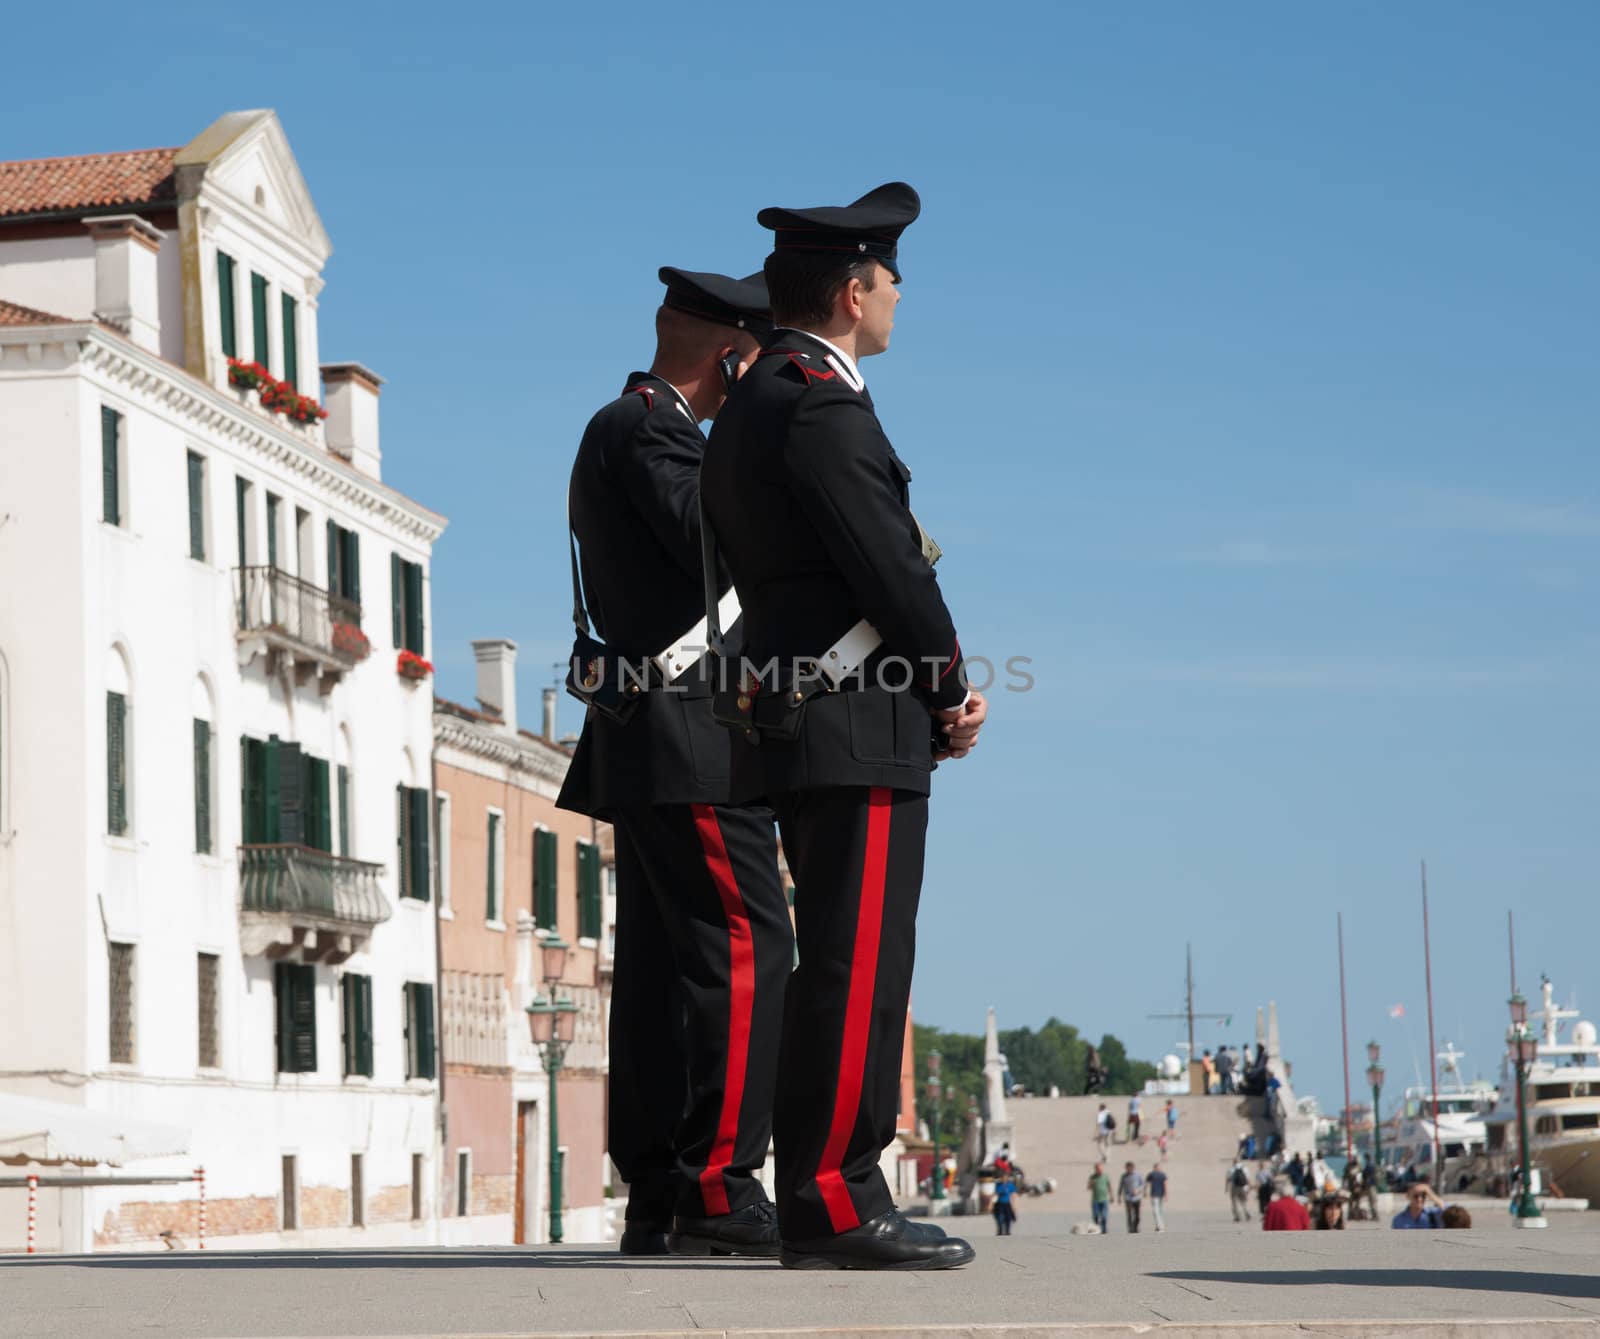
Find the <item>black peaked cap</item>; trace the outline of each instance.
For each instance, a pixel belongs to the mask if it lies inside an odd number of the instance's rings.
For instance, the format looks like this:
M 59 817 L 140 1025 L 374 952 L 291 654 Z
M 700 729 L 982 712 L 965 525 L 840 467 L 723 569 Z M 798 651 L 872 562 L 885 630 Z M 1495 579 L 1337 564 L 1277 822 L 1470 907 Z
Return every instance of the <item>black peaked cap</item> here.
M 763 275 L 759 272 L 741 279 L 710 272 L 691 272 L 668 266 L 659 269 L 659 280 L 668 287 L 663 305 L 707 321 L 748 331 L 759 336 L 771 330 L 772 324 L 768 293 Z
M 897 261 L 897 245 L 901 232 L 920 215 L 920 199 L 914 188 L 903 182 L 890 182 L 874 189 L 847 206 L 825 206 L 805 209 L 765 208 L 757 216 L 758 224 L 775 231 L 775 250 L 850 253 L 879 259 L 899 281 L 901 276 Z

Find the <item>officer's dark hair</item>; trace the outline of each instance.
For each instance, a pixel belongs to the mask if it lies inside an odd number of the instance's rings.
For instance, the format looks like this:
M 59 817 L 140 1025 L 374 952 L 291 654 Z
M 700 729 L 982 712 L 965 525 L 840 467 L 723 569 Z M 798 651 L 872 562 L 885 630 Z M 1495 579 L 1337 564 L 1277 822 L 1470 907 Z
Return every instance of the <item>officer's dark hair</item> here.
M 775 324 L 789 326 L 823 325 L 831 320 L 837 295 L 851 279 L 859 279 L 864 289 L 872 292 L 878 279 L 879 263 L 874 258 L 857 256 L 844 258 L 824 252 L 792 251 L 773 251 L 764 262 L 764 273 Z

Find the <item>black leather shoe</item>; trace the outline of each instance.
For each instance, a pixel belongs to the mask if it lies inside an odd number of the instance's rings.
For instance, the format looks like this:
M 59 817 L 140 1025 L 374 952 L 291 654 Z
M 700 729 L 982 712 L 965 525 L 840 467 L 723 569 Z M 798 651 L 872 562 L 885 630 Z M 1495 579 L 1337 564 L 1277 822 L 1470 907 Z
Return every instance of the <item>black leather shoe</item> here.
M 673 1255 L 694 1257 L 717 1256 L 737 1256 L 776 1257 L 780 1250 L 780 1238 L 775 1209 L 771 1202 L 762 1200 L 728 1214 L 706 1218 L 675 1215 L 665 1248 Z
M 668 1254 L 667 1239 L 669 1223 L 663 1220 L 645 1219 L 625 1220 L 624 1230 L 620 1238 L 619 1247 L 622 1254 L 634 1256 L 663 1256 Z
M 891 1210 L 845 1233 L 809 1241 L 784 1241 L 780 1257 L 783 1267 L 793 1269 L 933 1270 L 956 1268 L 970 1263 L 976 1256 L 971 1244 L 961 1238 L 930 1234 L 941 1231 L 931 1225 L 913 1224 L 896 1210 Z

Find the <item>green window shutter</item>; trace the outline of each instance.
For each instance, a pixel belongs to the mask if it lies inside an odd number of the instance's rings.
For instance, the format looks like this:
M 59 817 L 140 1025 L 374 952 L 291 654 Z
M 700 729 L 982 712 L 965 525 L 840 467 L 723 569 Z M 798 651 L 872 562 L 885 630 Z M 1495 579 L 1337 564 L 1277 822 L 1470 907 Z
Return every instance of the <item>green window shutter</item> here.
M 122 414 L 107 406 L 101 406 L 102 447 L 102 469 L 103 519 L 107 524 L 121 525 L 120 496 L 120 443 Z
M 274 568 L 278 567 L 278 530 L 281 499 L 269 492 L 266 497 L 267 555 L 267 565 Z
M 281 301 L 284 380 L 298 390 L 298 350 L 297 301 L 287 293 L 282 293 Z
M 410 895 L 422 901 L 430 900 L 430 825 L 431 793 L 426 787 L 408 790 L 407 799 L 409 813 L 408 826 L 411 847 L 409 857 Z
M 349 769 L 347 765 L 341 764 L 337 768 L 337 797 L 339 813 L 339 845 L 338 854 L 347 858 L 350 853 L 350 800 Z
M 341 1050 L 342 1072 L 347 1076 L 355 1073 L 355 976 L 347 973 L 340 980 L 341 1014 Z
M 407 788 L 401 784 L 396 790 L 397 826 L 397 866 L 399 895 L 403 897 L 410 896 L 412 885 L 410 822 L 412 812 Z
M 538 830 L 535 835 L 535 920 L 538 927 L 552 930 L 557 928 L 558 837 L 552 831 Z
M 252 322 L 254 343 L 254 360 L 262 366 L 270 368 L 269 359 L 270 355 L 268 331 L 267 294 L 267 281 L 262 275 L 251 273 Z
M 344 530 L 343 588 L 341 592 L 346 598 L 359 605 L 361 599 L 359 534 L 351 530 Z
M 204 498 L 204 458 L 192 451 L 187 453 L 188 498 L 189 510 L 189 555 L 192 559 L 205 561 Z
M 242 735 L 240 742 L 241 760 L 241 842 L 246 845 L 255 845 L 263 842 L 264 778 L 264 747 L 260 741 Z
M 299 744 L 280 740 L 275 753 L 277 784 L 277 842 L 293 845 L 308 845 L 307 806 L 306 766 Z
M 330 801 L 330 768 L 326 760 L 314 758 L 315 792 L 317 803 L 317 849 L 328 852 L 332 852 L 332 817 Z
M 406 646 L 420 656 L 424 654 L 423 583 L 423 572 L 420 564 L 402 562 L 405 588 L 404 611 L 405 615 L 404 630 Z
M 237 342 L 235 300 L 235 263 L 232 257 L 221 251 L 217 253 L 218 271 L 219 310 L 221 329 L 221 346 L 225 357 L 237 357 Z
M 579 841 L 577 845 L 577 861 L 579 888 L 579 934 L 581 938 L 599 939 L 601 915 L 599 848 L 591 843 Z
M 263 746 L 263 818 L 262 841 L 270 845 L 288 840 L 282 835 L 281 821 L 280 772 L 279 756 L 282 745 L 277 736 L 270 736 Z
M 277 1067 L 280 1072 L 311 1073 L 317 1070 L 315 1019 L 315 969 L 310 965 L 279 962 L 274 966 L 274 980 L 277 1026 Z
M 393 642 L 397 650 L 405 647 L 404 630 L 405 626 L 403 562 L 397 554 L 391 553 L 391 589 Z
M 370 976 L 360 976 L 359 981 L 357 1016 L 357 1039 L 356 1054 L 358 1073 L 371 1078 L 374 1072 L 373 1046 L 372 984 Z
M 293 1028 L 291 975 L 294 964 L 279 962 L 274 965 L 274 994 L 275 998 L 277 1054 L 276 1067 L 279 1072 L 293 1072 Z
M 123 835 L 127 828 L 126 698 L 121 693 L 107 692 L 107 769 L 108 793 L 107 830 L 111 835 Z
M 436 1078 L 436 1067 L 433 1007 L 433 986 L 425 983 L 410 983 L 409 988 L 414 1016 L 413 1021 L 415 1040 L 415 1066 L 412 1077 L 431 1079 Z
M 491 813 L 487 817 L 487 858 L 486 919 L 491 922 L 499 920 L 498 892 L 499 886 L 498 851 L 501 816 Z
M 243 568 L 248 567 L 247 542 L 248 535 L 247 522 L 247 510 L 250 484 L 244 478 L 236 476 L 236 522 L 238 557 L 238 567 Z
M 332 594 L 340 594 L 341 590 L 342 545 L 340 538 L 340 528 L 331 519 L 327 524 L 327 568 L 328 572 L 327 589 Z
M 211 752 L 211 728 L 209 722 L 195 718 L 193 725 L 195 828 L 196 852 L 209 853 L 212 849 L 212 840 L 210 806 L 211 774 L 210 756 Z

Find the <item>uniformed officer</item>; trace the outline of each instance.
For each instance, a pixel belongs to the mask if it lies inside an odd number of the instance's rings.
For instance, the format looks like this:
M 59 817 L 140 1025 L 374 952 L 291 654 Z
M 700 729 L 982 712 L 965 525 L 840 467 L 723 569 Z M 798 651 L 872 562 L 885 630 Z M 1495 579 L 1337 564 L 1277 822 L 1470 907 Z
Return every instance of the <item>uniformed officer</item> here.
M 574 562 L 575 618 L 585 647 L 589 620 L 604 643 L 605 672 L 627 673 L 629 686 L 644 685 L 624 720 L 591 707 L 558 805 L 611 820 L 615 829 L 617 896 L 608 1129 L 610 1157 L 629 1186 L 623 1253 L 776 1255 L 778 1238 L 773 1207 L 756 1176 L 768 1153 L 783 994 L 794 959 L 791 924 L 777 869 L 775 832 L 769 808 L 728 804 L 730 736 L 711 719 L 704 631 L 698 474 L 704 443 L 699 421 L 712 417 L 770 326 L 763 281 L 663 268 L 666 295 L 656 315 L 657 350 L 650 371 L 629 374 L 622 393 L 593 416 L 579 446 L 569 488 L 569 516 L 582 556 Z M 598 680 L 602 656 L 589 662 Z
M 763 210 L 757 219 L 777 234 L 764 271 L 777 323 L 714 423 L 701 476 L 707 520 L 743 604 L 743 645 L 728 654 L 740 680 L 719 701 L 719 715 L 735 722 L 734 795 L 771 800 L 796 888 L 798 963 L 787 993 L 776 1107 L 777 1200 L 785 1266 L 801 1268 L 949 1268 L 973 1258 L 969 1244 L 901 1216 L 879 1169 L 880 1152 L 894 1137 L 932 767 L 936 759 L 964 756 L 974 744 L 987 707 L 965 684 L 956 632 L 930 563 L 938 553 L 908 509 L 909 471 L 888 441 L 858 367 L 858 359 L 887 349 L 898 297 L 897 239 L 921 208 L 915 190 L 893 182 L 844 207 Z

